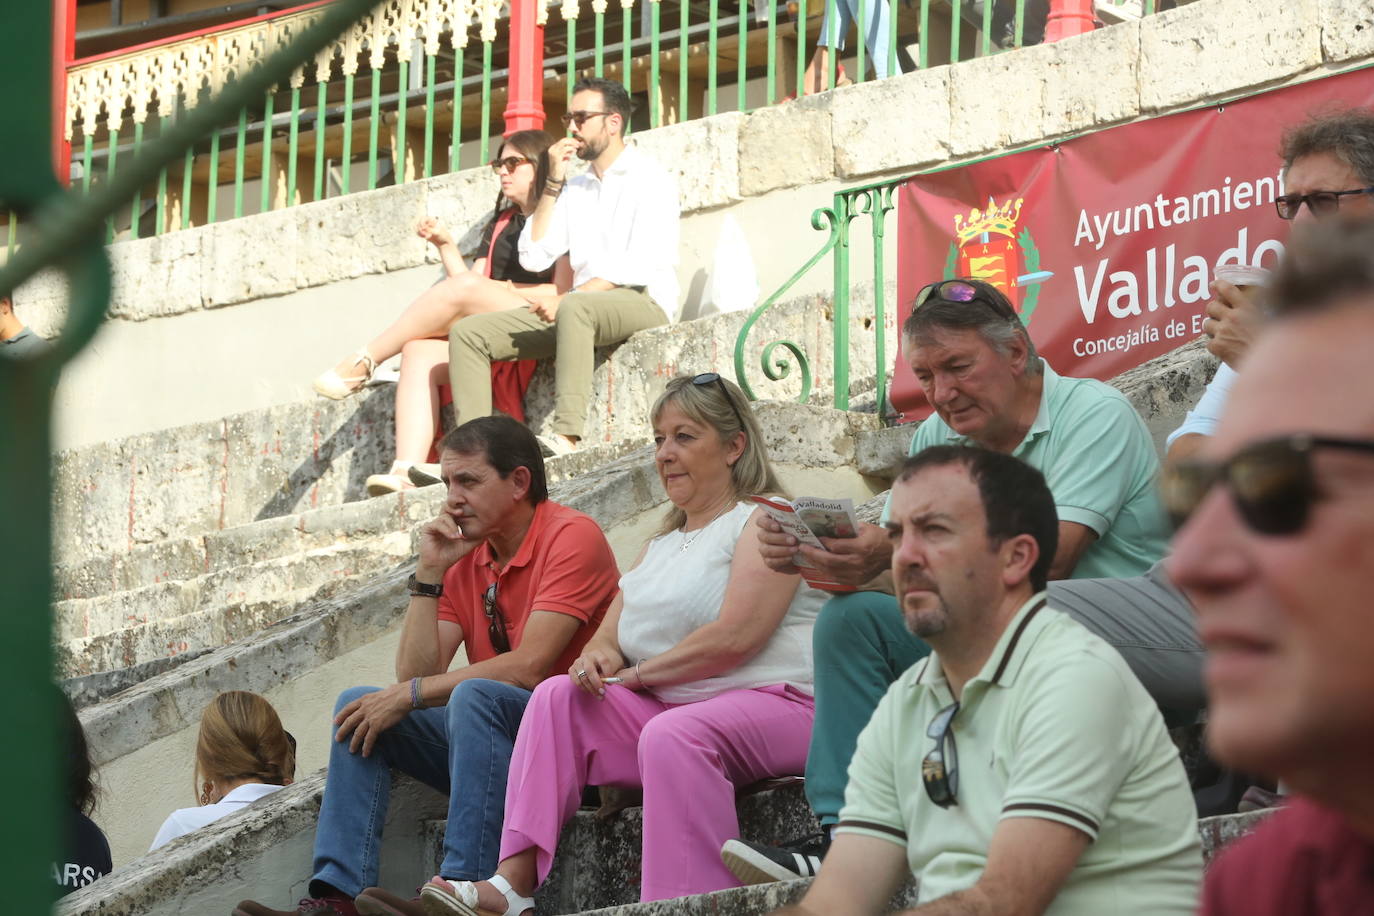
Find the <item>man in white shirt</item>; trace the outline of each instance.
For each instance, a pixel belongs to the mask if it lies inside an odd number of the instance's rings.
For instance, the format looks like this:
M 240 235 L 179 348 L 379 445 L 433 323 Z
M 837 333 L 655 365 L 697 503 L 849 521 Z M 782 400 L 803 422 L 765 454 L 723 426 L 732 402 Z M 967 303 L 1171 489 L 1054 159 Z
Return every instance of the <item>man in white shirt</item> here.
M 547 456 L 575 450 L 588 414 L 595 348 L 620 343 L 637 331 L 677 319 L 679 304 L 677 275 L 680 206 L 676 180 L 650 157 L 623 142 L 632 104 L 620 82 L 587 78 L 577 83 L 564 122 L 571 134 L 549 148 L 549 176 L 542 196 L 519 238 L 520 263 L 527 269 L 542 272 L 567 253 L 574 273 L 573 289 L 557 301 L 532 301 L 529 308 L 470 316 L 456 323 L 450 333 L 450 370 L 458 422 L 491 413 L 490 366 L 491 360 L 557 357 L 555 365 L 556 395 L 553 435 L 539 438 Z M 585 173 L 566 179 L 568 162 L 574 154 L 591 165 Z

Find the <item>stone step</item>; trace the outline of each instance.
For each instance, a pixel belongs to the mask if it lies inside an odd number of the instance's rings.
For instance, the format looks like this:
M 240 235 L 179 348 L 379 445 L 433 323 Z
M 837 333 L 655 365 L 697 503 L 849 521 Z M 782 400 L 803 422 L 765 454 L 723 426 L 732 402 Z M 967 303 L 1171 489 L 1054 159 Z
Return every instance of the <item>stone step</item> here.
M 686 916 L 699 916 L 704 913 L 713 916 L 763 916 L 781 907 L 800 902 L 813 880 L 808 878 L 790 881 L 728 889 L 707 894 L 643 903 L 625 904 L 585 911 L 579 916 Z M 912 907 L 918 902 L 914 882 L 903 887 L 890 899 L 886 912 L 894 912 Z
M 220 606 L 244 605 L 266 600 L 298 600 L 324 582 L 350 578 L 374 572 L 412 555 L 410 534 L 403 530 L 303 551 L 295 554 L 242 564 L 194 577 L 159 581 L 149 585 L 93 597 L 64 600 L 54 603 L 55 638 L 62 641 L 97 637 L 163 619 L 179 617 Z
M 127 916 L 227 912 L 241 899 L 250 897 L 280 906 L 303 895 L 311 864 L 311 848 L 327 774 L 321 769 L 271 797 L 178 840 L 160 850 L 121 864 L 114 874 L 61 900 L 54 911 L 61 916 Z M 563 831 L 553 873 L 536 897 L 540 914 L 580 913 L 584 916 L 761 916 L 803 897 L 810 879 L 747 887 L 650 903 L 637 903 L 640 809 L 629 807 L 608 821 L 597 821 L 590 810 L 580 811 Z M 406 895 L 437 868 L 437 845 L 441 839 L 443 797 L 405 777 L 395 778 L 384 838 L 381 885 Z M 742 797 L 738 805 L 743 835 L 762 842 L 782 842 L 816 827 L 798 786 L 791 786 Z M 1227 844 L 1249 832 L 1272 810 L 1202 819 L 1198 824 L 1205 859 L 1209 861 Z M 891 911 L 915 904 L 915 886 L 911 882 L 892 898 Z M 564 900 L 575 906 L 597 894 L 607 895 L 597 908 L 566 909 Z
M 294 516 L 263 520 L 198 538 L 181 538 L 142 547 L 137 556 L 128 559 L 106 554 L 69 569 L 58 581 L 83 597 L 68 597 L 55 603 L 55 641 L 60 675 L 69 678 L 133 667 L 155 659 L 221 646 L 290 615 L 301 602 L 337 595 L 412 558 L 419 527 L 435 515 L 444 497 L 442 487 L 429 487 L 306 511 Z M 594 471 L 599 465 L 609 465 L 628 448 L 644 448 L 636 441 L 589 449 L 548 461 L 552 479 L 580 475 L 587 482 L 571 487 L 574 493 L 606 486 Z M 618 492 L 622 499 L 606 503 L 608 525 L 633 512 L 652 481 L 642 473 L 631 473 L 640 486 Z M 160 571 L 150 585 L 132 585 L 155 564 Z M 649 461 L 643 453 L 618 468 L 623 472 Z M 125 588 L 99 593 L 100 582 L 112 580 Z
M 247 568 L 241 581 L 252 584 L 254 593 L 203 601 L 198 585 L 177 583 L 154 587 L 161 592 L 155 612 L 167 615 L 131 618 L 126 626 L 95 635 L 62 639 L 55 644 L 57 669 L 64 678 L 128 668 L 159 657 L 169 657 L 222 646 L 270 627 L 294 612 L 301 603 L 335 597 L 411 561 L 410 536 L 402 535 L 403 548 L 390 555 L 361 551 L 335 551 Z M 176 614 L 174 602 L 166 600 L 170 590 L 179 603 L 193 605 L 187 613 Z M 291 587 L 292 578 L 305 575 L 311 578 L 299 587 Z M 341 568 L 339 553 L 347 556 L 348 565 Z M 94 599 L 90 604 L 102 604 L 104 599 Z
M 537 911 L 542 914 L 583 914 L 589 916 L 669 916 L 706 913 L 735 916 L 761 916 L 778 907 L 801 900 L 811 879 L 760 886 L 730 889 L 708 894 L 640 904 L 638 877 L 642 831 L 642 808 L 630 807 L 608 820 L 599 819 L 591 808 L 581 808 L 563 830 L 550 876 L 536 893 Z M 739 807 L 742 838 L 775 845 L 819 830 L 797 779 L 796 784 L 740 797 Z M 1223 847 L 1254 829 L 1272 810 L 1199 819 L 1198 826 L 1205 861 L 1210 861 Z M 442 860 L 443 820 L 425 823 L 427 862 L 432 862 L 436 871 Z M 917 889 L 913 880 L 893 897 L 888 911 L 915 905 Z
M 54 573 L 59 600 L 85 599 L 128 591 L 163 582 L 189 580 L 249 563 L 294 556 L 316 549 L 393 533 L 414 522 L 431 518 L 440 498 L 422 489 L 375 497 L 362 496 L 355 501 L 305 507 L 292 514 L 259 519 L 194 536 L 178 535 L 135 545 L 127 550 L 104 551 L 56 565 Z M 571 455 L 548 459 L 545 466 L 550 484 L 582 475 L 646 444 L 648 436 L 609 445 L 589 447 Z
M 291 615 L 302 602 L 335 596 L 412 558 L 415 529 L 436 512 L 443 495 L 437 489 L 390 495 L 361 503 L 315 510 L 293 517 L 266 520 L 204 538 L 191 545 L 186 538 L 169 545 L 169 555 L 183 558 L 193 546 L 201 560 L 168 567 L 155 583 L 55 602 L 55 644 L 59 674 L 72 677 L 137 666 L 152 660 L 222 646 Z M 124 580 L 136 565 L 112 563 Z M 143 568 L 155 549 L 150 544 L 136 564 Z M 79 581 L 87 595 L 94 580 L 88 576 Z
M 91 596 L 58 601 L 56 643 L 61 675 L 68 678 L 131 668 L 157 659 L 224 645 L 287 616 L 307 599 L 342 594 L 362 581 L 410 560 L 419 528 L 436 514 L 445 494 L 436 486 L 305 511 L 294 516 L 263 520 L 201 537 L 167 541 L 167 564 L 157 563 L 156 545 L 148 545 L 129 563 L 106 554 L 69 569 L 60 580 L 73 591 Z M 597 521 L 609 531 L 663 499 L 652 460 L 652 450 L 640 440 L 625 440 L 548 460 L 550 480 L 567 498 L 596 505 Z M 846 443 L 875 419 L 828 409 L 768 402 L 759 404 L 773 451 L 811 469 L 850 464 L 853 451 L 836 452 L 834 442 Z M 99 594 L 99 584 L 113 579 L 122 585 L 151 568 L 162 568 L 155 583 Z M 833 442 L 803 444 L 807 433 L 831 428 Z
M 636 903 L 640 896 L 639 864 L 641 855 L 642 807 L 635 805 L 603 819 L 591 808 L 580 809 L 562 830 L 558 849 L 574 853 L 556 855 L 551 873 L 536 894 L 537 913 L 544 914 L 571 914 L 602 907 Z M 774 845 L 818 832 L 819 827 L 805 799 L 800 778 L 777 781 L 777 787 L 742 793 L 737 801 L 741 835 L 746 839 Z M 444 820 L 434 820 L 423 825 L 427 861 L 436 874 L 443 858 Z
M 366 477 L 389 467 L 393 450 L 394 386 L 378 386 L 340 403 L 314 397 L 265 409 L 59 452 L 55 457 L 54 530 L 60 596 L 85 597 L 105 591 L 105 583 L 134 587 L 149 584 L 158 576 L 194 567 L 211 549 L 197 541 L 237 527 L 362 500 Z M 648 441 L 647 410 L 667 379 L 679 373 L 715 370 L 732 378 L 733 339 L 746 316 L 734 313 L 643 331 L 618 347 L 598 353 L 585 443 L 619 452 Z M 811 368 L 819 389 L 831 372 L 828 351 L 833 328 L 826 302 L 813 295 L 773 307 L 754 328 L 754 347 L 777 338 L 800 340 L 815 357 Z M 553 404 L 552 363 L 537 371 L 525 400 L 529 422 L 537 432 L 548 432 Z M 796 371 L 790 380 L 759 385 L 760 397 L 794 398 L 799 390 Z M 862 316 L 855 316 L 857 344 L 852 358 L 861 366 L 872 334 L 858 334 Z M 607 456 L 600 452 L 570 463 L 570 473 L 577 474 L 591 461 L 604 462 Z

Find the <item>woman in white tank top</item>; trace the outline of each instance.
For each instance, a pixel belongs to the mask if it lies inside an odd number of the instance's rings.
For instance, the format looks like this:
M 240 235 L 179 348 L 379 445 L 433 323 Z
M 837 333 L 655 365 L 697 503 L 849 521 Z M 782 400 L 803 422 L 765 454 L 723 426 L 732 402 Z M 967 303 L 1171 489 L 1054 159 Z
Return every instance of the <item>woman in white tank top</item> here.
M 645 546 L 598 630 L 565 678 L 550 678 L 537 688 L 524 714 L 511 763 L 499 867 L 490 882 L 431 881 L 422 892 L 457 913 L 490 912 L 515 916 L 533 909 L 529 897 L 548 874 L 563 823 L 576 811 L 584 785 L 643 787 L 642 901 L 709 892 L 739 884 L 718 857 L 722 843 L 737 836 L 736 789 L 768 777 L 803 773 L 813 718 L 811 629 L 825 595 L 764 565 L 757 546 L 749 496 L 781 491 L 762 444 L 760 425 L 739 388 L 713 374 L 672 379 L 652 410 L 658 472 L 672 506 L 659 534 Z

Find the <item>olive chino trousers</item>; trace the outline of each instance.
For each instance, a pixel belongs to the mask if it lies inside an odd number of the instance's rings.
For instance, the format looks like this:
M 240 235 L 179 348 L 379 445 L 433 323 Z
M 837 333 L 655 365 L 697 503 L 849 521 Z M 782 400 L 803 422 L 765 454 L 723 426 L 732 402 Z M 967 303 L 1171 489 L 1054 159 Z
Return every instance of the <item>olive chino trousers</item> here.
M 668 317 L 640 287 L 620 287 L 606 291 L 567 293 L 562 299 L 552 324 L 523 308 L 473 315 L 456 322 L 451 329 L 449 369 L 457 423 L 489 415 L 492 411 L 490 365 L 493 360 L 538 359 L 555 357 L 555 405 L 553 433 L 581 438 L 589 410 L 595 349 L 624 341 L 635 332 L 664 324 Z

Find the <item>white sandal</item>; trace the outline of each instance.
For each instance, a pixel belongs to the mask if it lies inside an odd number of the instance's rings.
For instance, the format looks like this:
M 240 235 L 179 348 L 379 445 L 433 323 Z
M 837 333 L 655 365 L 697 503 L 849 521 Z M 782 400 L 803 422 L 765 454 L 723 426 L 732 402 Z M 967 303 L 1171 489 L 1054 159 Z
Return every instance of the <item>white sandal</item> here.
M 487 882 L 503 895 L 507 902 L 505 910 L 499 913 L 478 906 L 478 892 L 474 881 L 448 881 L 437 875 L 422 887 L 420 897 L 428 916 L 520 916 L 534 910 L 534 900 L 517 894 L 506 879 L 498 874 L 488 878 Z
M 408 477 L 408 471 L 413 466 L 412 462 L 395 461 L 387 473 L 370 475 L 365 482 L 365 488 L 369 496 L 373 497 L 415 488 L 416 484 Z
M 341 377 L 333 367 L 313 380 L 313 388 L 319 395 L 335 400 L 342 400 L 360 391 L 371 379 L 377 368 L 377 362 L 367 353 L 366 348 L 355 353 L 354 366 L 363 366 L 363 375 Z

